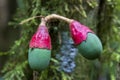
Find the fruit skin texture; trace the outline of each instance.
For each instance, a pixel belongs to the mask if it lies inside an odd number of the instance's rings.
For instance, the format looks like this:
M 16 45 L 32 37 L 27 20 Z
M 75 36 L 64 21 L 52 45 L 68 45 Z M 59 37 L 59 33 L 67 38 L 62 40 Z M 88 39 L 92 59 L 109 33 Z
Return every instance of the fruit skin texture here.
M 91 60 L 94 59 L 99 58 L 99 57 L 102 52 L 102 45 L 99 39 L 96 35 L 92 33 L 88 33 L 88 36 L 85 42 L 84 40 L 79 46 L 78 44 L 78 49 L 81 54 L 86 58 Z
M 95 33 L 87 27 L 81 24 L 77 21 L 72 21 L 69 26 L 70 26 L 70 29 L 71 35 L 75 45 L 79 45 L 81 43 L 86 40 L 88 32 Z
M 31 48 L 29 49 L 28 58 L 29 64 L 32 69 L 39 71 L 46 69 L 49 64 L 51 55 L 51 51 L 46 49 L 41 49 L 37 48 L 33 49 Z
M 78 48 L 79 51 L 82 55 L 83 56 L 88 59 L 92 60 L 98 58 L 100 55 L 102 51 L 102 45 L 100 40 L 94 33 L 94 32 L 87 27 L 81 24 L 77 21 L 76 22 L 75 20 L 71 22 L 69 26 L 70 26 L 70 30 L 72 38 L 75 44 Z
M 31 48 L 38 48 L 51 49 L 51 39 L 49 34 L 48 31 L 47 27 L 44 25 L 40 25 L 37 30 L 35 34 L 32 36 L 29 46 Z
M 36 32 L 32 37 L 29 44 L 29 47 L 28 60 L 30 67 L 34 70 L 40 71 L 46 68 L 47 68 L 48 65 L 50 61 L 51 55 L 51 40 L 47 27 L 46 28 L 45 24 L 40 25 L 42 24 L 40 24 Z

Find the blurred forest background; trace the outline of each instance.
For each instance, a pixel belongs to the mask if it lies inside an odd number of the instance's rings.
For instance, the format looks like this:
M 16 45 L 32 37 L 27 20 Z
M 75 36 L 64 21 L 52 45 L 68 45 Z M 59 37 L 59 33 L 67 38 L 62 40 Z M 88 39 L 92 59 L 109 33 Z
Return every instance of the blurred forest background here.
M 120 0 L 0 0 L 0 80 L 120 80 Z M 59 61 L 55 58 L 56 54 L 59 54 L 61 45 L 66 45 L 60 42 L 64 39 L 60 39 L 60 35 L 62 37 L 67 35 L 70 38 L 68 26 L 67 24 L 61 21 L 55 20 L 49 22 L 48 26 L 53 26 L 49 28 L 49 30 L 52 40 L 52 56 L 51 61 L 49 66 L 46 70 L 42 71 L 37 75 L 33 75 L 33 70 L 29 68 L 28 61 L 28 47 L 30 39 L 33 34 L 36 30 L 40 22 L 39 18 L 32 19 L 32 20 L 23 24 L 20 24 L 20 22 L 26 19 L 28 19 L 34 16 L 38 16 L 41 15 L 45 16 L 53 13 L 58 14 L 79 21 L 87 26 L 88 26 L 98 35 L 102 42 L 104 50 L 99 60 L 88 60 L 83 57 L 78 53 L 75 59 L 76 65 L 75 70 L 71 73 L 67 73 L 63 71 L 59 71 L 57 66 L 55 65 L 59 63 Z M 37 77 L 37 79 L 34 78 Z

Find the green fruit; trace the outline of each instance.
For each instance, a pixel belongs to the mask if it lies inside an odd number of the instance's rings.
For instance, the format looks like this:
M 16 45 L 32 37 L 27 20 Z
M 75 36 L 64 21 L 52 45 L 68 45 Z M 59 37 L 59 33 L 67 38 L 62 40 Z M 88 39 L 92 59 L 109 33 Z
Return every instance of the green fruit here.
M 51 50 L 44 49 L 34 48 L 32 49 L 31 47 L 29 50 L 28 57 L 28 61 L 31 68 L 35 70 L 40 71 L 48 67 L 50 61 L 51 55 Z
M 81 54 L 86 58 L 91 60 L 95 59 L 99 57 L 102 51 L 102 46 L 101 42 L 98 37 L 94 34 L 92 33 L 88 33 L 87 35 L 87 39 L 84 41 L 79 45 L 78 44 L 78 49 Z

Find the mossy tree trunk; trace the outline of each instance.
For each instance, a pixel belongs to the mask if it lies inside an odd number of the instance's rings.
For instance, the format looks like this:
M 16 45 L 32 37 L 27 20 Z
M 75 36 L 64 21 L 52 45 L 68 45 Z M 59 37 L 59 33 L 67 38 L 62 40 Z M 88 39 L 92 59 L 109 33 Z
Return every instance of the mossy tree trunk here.
M 102 42 L 103 46 L 107 46 L 107 43 L 111 41 L 110 40 L 113 38 L 111 37 L 112 33 L 111 31 L 113 24 L 114 12 L 115 4 L 114 6 L 114 1 L 113 0 L 109 2 L 110 1 L 104 0 L 100 0 L 98 12 L 98 16 L 97 20 L 98 18 L 97 30 L 97 34 L 100 38 Z
M 115 41 L 116 43 L 114 31 L 113 29 L 115 29 L 112 27 L 116 27 L 114 25 L 115 11 L 116 4 L 115 6 L 115 0 L 110 0 L 112 1 L 106 0 L 100 0 L 97 19 L 98 20 L 97 27 L 97 34 L 100 38 L 102 42 L 104 50 L 104 51 L 100 59 L 99 59 L 101 66 L 99 70 L 99 72 L 98 76 L 99 80 L 112 80 L 116 79 L 115 77 L 116 69 L 113 68 L 117 68 L 116 66 L 116 62 L 114 62 L 111 58 L 111 57 L 114 53 L 115 52 L 111 51 L 112 49 L 111 45 L 113 46 L 115 45 L 112 45 Z M 113 63 L 113 65 L 112 66 L 109 64 Z M 114 76 L 114 77 L 112 76 L 113 74 Z

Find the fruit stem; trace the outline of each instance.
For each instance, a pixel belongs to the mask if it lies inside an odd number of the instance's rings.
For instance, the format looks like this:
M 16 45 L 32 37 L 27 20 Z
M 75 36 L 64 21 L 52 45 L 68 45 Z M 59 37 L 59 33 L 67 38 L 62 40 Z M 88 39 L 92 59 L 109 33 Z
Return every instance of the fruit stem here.
M 38 31 L 41 26 L 46 26 L 46 22 L 45 18 L 41 18 L 41 21 L 38 27 Z
M 51 19 L 56 19 L 54 18 L 59 19 L 60 19 L 67 22 L 68 23 L 70 23 L 72 20 L 73 22 L 73 20 L 59 15 L 55 14 L 52 14 L 47 16 L 46 15 L 45 20 L 46 22 Z
M 46 25 L 46 21 L 45 18 L 41 18 L 41 23 L 39 24 L 45 26 Z
M 63 16 L 57 15 L 57 14 L 52 14 L 45 17 L 44 16 L 34 16 L 24 20 L 19 23 L 21 25 L 23 24 L 30 21 L 31 20 L 35 19 L 35 18 L 41 18 L 41 24 L 45 23 L 51 19 L 59 19 L 67 22 L 67 23 L 69 23 L 73 21 L 73 19 L 70 19 Z M 43 19 L 45 19 L 43 20 Z M 43 21 L 43 22 L 42 22 Z

